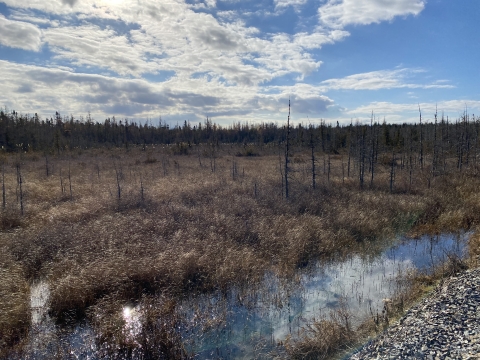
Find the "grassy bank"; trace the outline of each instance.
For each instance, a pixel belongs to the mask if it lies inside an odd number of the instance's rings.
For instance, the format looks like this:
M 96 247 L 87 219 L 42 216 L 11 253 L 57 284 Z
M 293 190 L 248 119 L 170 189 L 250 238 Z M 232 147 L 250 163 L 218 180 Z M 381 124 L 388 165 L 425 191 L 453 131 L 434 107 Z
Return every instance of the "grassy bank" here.
M 115 343 L 119 349 L 136 347 L 120 336 L 123 323 L 114 321 L 123 304 L 134 304 L 161 296 L 163 301 L 156 311 L 175 322 L 175 302 L 187 295 L 256 284 L 268 270 L 284 277 L 322 257 L 328 258 L 363 252 L 378 245 L 375 240 L 406 231 L 416 234 L 468 229 L 480 223 L 480 198 L 476 191 L 480 182 L 474 171 L 450 171 L 448 175 L 426 180 L 429 171 L 417 169 L 414 183 L 410 184 L 410 170 L 399 168 L 391 189 L 390 165 L 377 166 L 374 184 L 360 189 L 353 165 L 350 177 L 345 173 L 347 155 L 328 156 L 329 166 L 318 170 L 316 189 L 312 189 L 308 153 L 299 151 L 293 156 L 289 199 L 283 197 L 281 160 L 276 149 L 263 148 L 255 151 L 259 156 L 241 156 L 241 148 L 224 144 L 215 149 L 199 146 L 186 155 L 175 155 L 175 151 L 167 147 L 80 151 L 45 158 L 42 154 L 20 154 L 4 158 L 6 205 L 1 213 L 0 254 L 1 258 L 0 297 L 0 308 L 9 310 L 0 322 L 1 356 L 29 334 L 29 283 L 36 279 L 46 279 L 50 287 L 50 313 L 60 324 L 88 317 L 101 335 L 98 343 Z M 167 328 L 156 330 L 163 349 L 173 349 L 177 357 L 184 357 L 175 334 L 169 333 Z
M 357 315 L 349 309 L 345 302 L 340 301 L 339 306 L 321 318 L 308 325 L 304 328 L 304 334 L 298 339 L 289 339 L 286 344 L 286 349 L 289 357 L 293 359 L 338 359 L 343 358 L 369 340 L 375 337 L 388 328 L 390 324 L 397 322 L 409 309 L 431 293 L 437 287 L 442 285 L 445 280 L 470 268 L 478 267 L 480 236 L 480 229 L 475 228 L 473 234 L 468 237 L 468 256 L 463 259 L 454 254 L 446 254 L 446 259 L 433 267 L 421 270 L 412 269 L 394 279 L 397 290 L 392 298 L 384 299 L 382 311 L 374 314 L 356 326 L 352 325 Z

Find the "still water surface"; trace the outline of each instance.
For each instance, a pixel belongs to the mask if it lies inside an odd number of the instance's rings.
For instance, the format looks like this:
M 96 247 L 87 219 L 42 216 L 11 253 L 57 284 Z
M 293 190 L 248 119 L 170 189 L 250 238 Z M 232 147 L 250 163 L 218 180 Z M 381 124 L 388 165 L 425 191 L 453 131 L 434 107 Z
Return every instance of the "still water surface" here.
M 352 321 L 353 326 L 382 310 L 385 300 L 394 296 L 400 289 L 397 277 L 414 268 L 427 271 L 446 260 L 451 253 L 461 257 L 465 256 L 468 234 L 455 235 L 447 234 L 433 237 L 426 236 L 416 240 L 401 238 L 376 255 L 353 256 L 345 260 L 327 263 L 318 263 L 306 269 L 300 270 L 294 280 L 284 281 L 271 274 L 267 274 L 262 284 L 254 289 L 232 289 L 228 293 L 197 296 L 184 300 L 178 308 L 183 322 L 180 332 L 187 351 L 197 359 L 227 358 L 244 359 L 268 357 L 268 353 L 289 336 L 298 337 L 306 325 L 336 309 L 341 304 L 353 313 Z M 48 358 L 48 352 L 65 352 L 66 357 L 96 359 L 95 333 L 88 324 L 79 325 L 69 332 L 58 333 L 48 315 L 48 286 L 44 281 L 33 285 L 31 289 L 32 327 L 31 358 Z M 137 309 L 125 306 L 122 312 L 126 325 L 133 336 L 141 330 L 141 317 Z M 39 343 L 50 344 L 41 348 Z M 52 347 L 52 342 L 58 343 Z

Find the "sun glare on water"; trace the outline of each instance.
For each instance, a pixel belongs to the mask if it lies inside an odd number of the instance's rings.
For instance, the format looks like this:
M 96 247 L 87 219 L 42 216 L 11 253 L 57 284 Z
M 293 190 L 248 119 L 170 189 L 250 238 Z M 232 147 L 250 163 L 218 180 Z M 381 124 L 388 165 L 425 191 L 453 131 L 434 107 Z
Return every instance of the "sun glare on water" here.
M 132 341 L 140 332 L 141 330 L 140 314 L 138 309 L 125 306 L 122 311 L 123 313 L 123 318 L 125 322 L 125 329 L 128 336 Z
M 123 316 L 125 320 L 127 320 L 131 319 L 131 310 L 132 312 L 131 308 L 127 307 L 124 307 L 123 312 Z

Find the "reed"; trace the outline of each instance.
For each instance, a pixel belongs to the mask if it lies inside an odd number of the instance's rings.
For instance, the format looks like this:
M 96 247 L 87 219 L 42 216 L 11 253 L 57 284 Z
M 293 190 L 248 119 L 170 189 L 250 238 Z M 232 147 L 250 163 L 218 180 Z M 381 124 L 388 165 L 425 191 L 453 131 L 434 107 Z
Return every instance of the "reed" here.
M 267 271 L 286 277 L 318 259 L 364 252 L 366 247 L 374 247 L 377 239 L 408 231 L 415 234 L 473 228 L 480 223 L 480 200 L 476 191 L 480 179 L 465 171 L 432 178 L 428 188 L 426 180 L 410 186 L 408 170 L 396 170 L 394 187 L 390 187 L 391 161 L 376 165 L 374 186 L 359 189 L 357 177 L 345 177 L 344 160 L 341 155 L 330 155 L 328 175 L 317 173 L 313 190 L 311 171 L 307 166 L 313 157 L 311 151 L 296 151 L 290 162 L 289 198 L 283 198 L 276 149 L 226 146 L 213 147 L 209 145 L 203 151 L 180 153 L 167 148 L 92 150 L 48 157 L 48 176 L 46 176 L 44 158 L 27 155 L 21 159 L 22 189 L 25 207 L 23 216 L 15 195 L 16 175 L 13 158 L 4 166 L 6 209 L 0 214 L 2 261 L 1 289 L 15 288 L 7 297 L 0 297 L 0 308 L 15 306 L 9 316 L 1 318 L 0 337 L 11 346 L 26 335 L 28 327 L 28 282 L 39 278 L 47 280 L 51 289 L 50 307 L 52 316 L 60 322 L 89 316 L 91 310 L 110 302 L 114 304 L 139 301 L 146 296 L 165 296 L 173 301 L 192 294 L 228 289 L 233 286 L 250 286 L 259 282 Z M 334 338 L 344 330 L 325 321 L 321 327 Z M 66 190 L 66 168 L 68 172 L 68 196 Z M 212 168 L 206 165 L 212 159 Z M 232 168 L 237 170 L 232 177 Z

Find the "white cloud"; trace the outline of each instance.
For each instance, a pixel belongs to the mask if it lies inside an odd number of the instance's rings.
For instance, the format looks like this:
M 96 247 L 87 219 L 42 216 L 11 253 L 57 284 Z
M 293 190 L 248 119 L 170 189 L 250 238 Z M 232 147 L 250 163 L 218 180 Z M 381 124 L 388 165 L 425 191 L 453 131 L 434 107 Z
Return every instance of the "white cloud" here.
M 404 69 L 387 70 L 383 70 L 357 74 L 338 79 L 331 79 L 324 81 L 320 84 L 325 87 L 325 90 L 374 90 L 400 88 L 421 88 L 425 89 L 432 88 L 453 88 L 453 86 L 442 82 L 440 83 L 436 82 L 431 84 L 416 84 L 408 82 L 408 77 L 414 74 L 423 72 L 422 70 L 414 69 Z
M 127 116 L 131 118 L 153 118 L 161 114 L 167 118 L 183 115 L 200 119 L 206 115 L 220 117 L 219 121 L 230 121 L 240 115 L 246 120 L 256 120 L 258 113 L 270 113 L 270 121 L 279 114 L 283 114 L 290 96 L 296 113 L 317 114 L 324 112 L 334 101 L 323 95 L 314 87 L 307 85 L 266 89 L 261 90 L 253 87 L 242 88 L 227 86 L 215 80 L 208 81 L 204 78 L 192 79 L 183 79 L 175 77 L 161 83 L 152 83 L 142 79 L 125 79 L 92 74 L 80 74 L 69 71 L 0 61 L 0 76 L 4 90 L 0 95 L 0 103 L 21 112 L 43 112 L 49 115 L 57 110 L 67 114 L 81 114 L 90 111 L 98 119 L 113 115 Z
M 348 36 L 347 32 L 337 30 L 325 32 L 303 33 L 292 36 L 280 33 L 271 35 L 262 34 L 255 27 L 248 27 L 238 19 L 232 18 L 226 22 L 220 22 L 212 15 L 194 11 L 183 1 L 167 0 L 160 3 L 150 0 L 134 3 L 127 1 L 93 3 L 88 0 L 65 6 L 55 0 L 41 2 L 33 1 L 23 6 L 56 13 L 70 11 L 70 15 L 83 20 L 85 24 L 76 27 L 63 25 L 45 29 L 45 40 L 56 55 L 55 59 L 69 62 L 73 65 L 95 66 L 113 71 L 123 76 L 134 76 L 161 71 L 174 71 L 178 77 L 186 78 L 199 73 L 206 73 L 231 85 L 254 86 L 294 72 L 302 79 L 318 69 L 322 63 L 312 56 L 310 51 Z M 137 24 L 140 30 L 132 30 L 127 34 L 118 34 L 111 28 L 103 29 L 88 23 L 95 18 L 113 19 L 128 24 Z
M 328 0 L 326 4 L 322 5 L 319 9 L 319 19 L 322 24 L 330 28 L 341 29 L 349 25 L 366 25 L 383 21 L 390 21 L 399 16 L 418 15 L 424 9 L 426 0 L 397 0 L 393 1 L 389 0 Z
M 178 77 L 187 78 L 202 72 L 230 85 L 255 86 L 287 74 L 295 74 L 302 80 L 321 66 L 321 61 L 314 58 L 310 51 L 340 40 L 350 34 L 343 31 L 318 31 L 311 33 L 301 33 L 291 36 L 283 33 L 263 34 L 228 14 L 219 20 L 210 14 L 195 11 L 182 0 L 167 0 L 160 2 L 149 0 L 131 1 L 127 0 L 107 1 L 34 0 L 20 3 L 12 0 L 6 0 L 7 5 L 20 9 L 32 9 L 68 17 L 57 26 L 44 29 L 45 39 L 56 59 L 73 66 L 97 67 L 115 72 L 123 76 L 139 77 L 144 74 L 162 71 L 173 71 Z M 107 19 L 138 26 L 140 30 L 131 30 L 126 34 L 117 34 L 113 28 L 101 28 L 90 23 L 99 19 Z M 82 20 L 84 24 L 77 26 L 67 26 L 68 18 Z M 216 1 L 209 0 L 196 3 L 215 7 Z M 295 0 L 288 3 L 298 5 L 305 0 Z
M 395 119 L 402 122 L 406 122 L 419 121 L 419 114 L 418 109 L 420 105 L 422 113 L 422 118 L 426 121 L 433 121 L 435 112 L 437 110 L 439 119 L 443 111 L 446 116 L 456 119 L 463 113 L 466 107 L 470 113 L 480 111 L 480 101 L 471 99 L 463 100 L 455 99 L 436 102 L 406 103 L 378 102 L 373 102 L 367 105 L 363 105 L 353 109 L 345 111 L 345 114 L 361 118 L 370 116 L 373 110 L 379 117 L 387 116 L 387 120 L 390 122 Z
M 216 0 L 205 0 L 205 3 L 207 7 L 214 8 L 216 7 Z
M 55 58 L 69 61 L 73 64 L 94 67 L 98 67 L 111 70 L 121 75 L 126 75 L 139 76 L 144 73 L 156 73 L 159 67 L 156 61 L 147 61 L 145 55 L 147 53 L 158 55 L 162 55 L 161 47 L 154 43 L 145 41 L 132 44 L 125 35 L 118 35 L 113 29 L 107 29 L 103 30 L 94 25 L 86 25 L 74 27 L 65 27 L 49 28 L 44 31 L 44 39 L 49 45 L 51 50 L 56 54 Z M 135 39 L 140 34 L 134 33 Z
M 275 7 L 278 8 L 282 8 L 290 6 L 297 7 L 305 4 L 309 0 L 274 0 Z
M 41 38 L 42 34 L 40 29 L 36 25 L 21 21 L 13 21 L 6 18 L 0 14 L 0 44 L 8 47 L 34 51 L 39 51 L 41 47 L 42 42 Z
M 19 10 L 14 10 L 13 8 L 10 12 L 9 19 L 14 20 L 37 24 L 46 25 L 51 24 L 51 20 L 46 17 L 42 17 L 36 16 L 33 12 L 26 10 L 21 9 Z
M 298 83 L 288 86 L 266 86 L 268 82 L 285 76 L 303 81 L 323 65 L 316 51 L 324 45 L 341 41 L 350 35 L 344 26 L 392 20 L 395 16 L 416 15 L 422 11 L 425 2 L 418 0 L 401 0 L 394 2 L 383 0 L 329 0 L 319 8 L 320 25 L 313 29 L 292 34 L 282 33 L 263 33 L 257 28 L 246 25 L 236 11 L 216 11 L 217 2 L 238 0 L 198 0 L 193 5 L 181 0 L 115 0 L 33 0 L 29 1 L 5 0 L 6 5 L 11 7 L 11 19 L 6 19 L 0 15 L 0 42 L 5 45 L 38 51 L 45 42 L 54 56 L 47 60 L 50 68 L 21 65 L 0 60 L 0 77 L 5 90 L 0 96 L 0 103 L 22 111 L 60 110 L 75 114 L 84 113 L 89 110 L 101 117 L 115 114 L 132 117 L 181 116 L 216 116 L 226 119 L 240 115 L 246 120 L 261 119 L 269 121 L 285 113 L 289 97 L 292 101 L 292 110 L 299 114 L 321 116 L 327 112 L 341 112 L 340 108 L 325 93 L 330 90 L 354 90 L 451 88 L 448 82 L 441 80 L 425 84 L 416 77 L 420 70 L 404 69 L 375 71 L 324 81 L 316 85 Z M 296 8 L 305 4 L 308 0 L 275 0 L 270 9 L 258 10 L 256 17 L 275 9 L 282 12 L 289 6 Z M 118 77 L 75 73 L 80 67 L 90 68 L 90 72 L 99 68 L 106 74 L 115 73 Z M 153 83 L 141 78 L 147 74 L 156 74 L 168 71 L 168 78 Z M 57 22 L 48 24 L 45 19 L 54 15 Z M 31 23 L 41 24 L 42 30 Z

